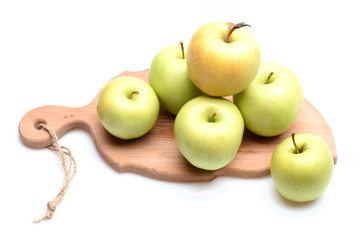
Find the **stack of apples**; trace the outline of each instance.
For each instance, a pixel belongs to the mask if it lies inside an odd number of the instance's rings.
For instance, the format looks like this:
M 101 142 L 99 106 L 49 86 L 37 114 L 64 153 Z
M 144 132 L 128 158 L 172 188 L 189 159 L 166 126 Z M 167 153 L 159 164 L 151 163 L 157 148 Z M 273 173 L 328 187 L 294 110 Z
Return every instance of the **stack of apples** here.
M 301 85 L 295 74 L 282 64 L 271 62 L 262 62 L 258 43 L 250 31 L 250 26 L 245 23 L 211 22 L 203 25 L 195 31 L 188 45 L 183 43 L 170 45 L 159 51 L 152 61 L 149 71 L 149 84 L 135 77 L 121 77 L 111 81 L 101 90 L 97 102 L 98 115 L 105 129 L 116 137 L 123 139 L 139 138 L 148 132 L 155 124 L 158 117 L 160 104 L 172 114 L 176 115 L 174 123 L 174 134 L 177 145 L 184 158 L 197 168 L 211 171 L 225 167 L 233 160 L 241 144 L 245 127 L 255 134 L 264 137 L 272 137 L 282 134 L 292 126 L 303 105 L 303 94 Z M 301 202 L 314 200 L 324 192 L 330 181 L 333 170 L 333 160 L 330 149 L 323 140 L 313 134 L 294 134 L 286 139 L 275 149 L 271 160 L 270 171 L 276 187 L 285 198 Z

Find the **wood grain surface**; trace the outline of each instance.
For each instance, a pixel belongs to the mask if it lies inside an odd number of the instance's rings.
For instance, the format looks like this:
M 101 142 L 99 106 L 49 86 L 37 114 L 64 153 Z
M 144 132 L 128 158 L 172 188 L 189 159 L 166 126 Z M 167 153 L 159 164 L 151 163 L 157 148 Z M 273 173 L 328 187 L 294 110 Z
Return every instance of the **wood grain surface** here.
M 270 161 L 273 151 L 280 142 L 290 136 L 292 132 L 299 133 L 311 133 L 320 137 L 329 145 L 336 164 L 337 156 L 335 142 L 331 131 L 326 121 L 318 111 L 306 100 L 301 111 L 292 127 L 280 136 L 268 138 L 257 136 L 245 129 L 243 141 L 234 160 L 224 168 L 214 171 L 207 171 L 196 168 L 186 161 L 179 151 L 174 138 L 173 128 L 174 116 L 161 107 L 158 120 L 153 129 L 142 137 L 134 140 L 120 140 L 109 134 L 103 127 L 97 115 L 96 108 L 97 95 L 90 104 L 77 108 L 72 108 L 60 106 L 45 106 L 34 109 L 25 114 L 19 124 L 19 132 L 22 142 L 26 145 L 33 148 L 44 148 L 51 144 L 48 132 L 37 127 L 39 123 L 46 123 L 55 131 L 59 138 L 73 128 L 82 128 L 88 131 L 93 139 L 99 152 L 103 158 L 107 162 L 115 169 L 120 172 L 131 172 L 162 180 L 183 182 L 210 181 L 219 176 L 227 176 L 249 178 L 261 177 L 269 174 Z M 124 72 L 114 77 L 127 76 L 135 76 L 148 82 L 148 69 L 137 72 Z M 67 146 L 71 149 L 77 146 Z

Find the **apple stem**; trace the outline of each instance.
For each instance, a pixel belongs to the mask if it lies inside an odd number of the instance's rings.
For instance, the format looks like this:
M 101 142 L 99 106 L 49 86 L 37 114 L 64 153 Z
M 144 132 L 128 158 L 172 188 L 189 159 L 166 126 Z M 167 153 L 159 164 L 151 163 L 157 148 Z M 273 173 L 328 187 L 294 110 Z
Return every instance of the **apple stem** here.
M 180 41 L 180 43 L 182 54 L 182 59 L 185 59 L 185 55 L 183 41 Z
M 139 92 L 135 90 L 136 91 L 132 91 L 130 94 L 129 99 L 132 99 L 132 97 L 134 94 L 137 95 L 139 94 Z
M 270 72 L 270 73 L 267 78 L 266 83 L 265 81 L 266 84 L 269 83 L 270 78 L 273 76 L 274 72 Z
M 227 43 L 229 43 L 230 36 L 234 30 L 239 28 L 247 26 L 250 27 L 252 27 L 244 22 L 240 22 L 242 23 L 235 24 L 233 25 L 228 34 L 226 40 Z
M 214 114 L 210 117 L 208 117 L 208 122 L 215 122 L 215 118 L 217 115 L 216 111 L 215 113 L 212 113 Z
M 295 133 L 292 133 L 292 139 L 295 149 L 298 155 L 300 153 L 299 149 L 296 144 L 295 139 Z

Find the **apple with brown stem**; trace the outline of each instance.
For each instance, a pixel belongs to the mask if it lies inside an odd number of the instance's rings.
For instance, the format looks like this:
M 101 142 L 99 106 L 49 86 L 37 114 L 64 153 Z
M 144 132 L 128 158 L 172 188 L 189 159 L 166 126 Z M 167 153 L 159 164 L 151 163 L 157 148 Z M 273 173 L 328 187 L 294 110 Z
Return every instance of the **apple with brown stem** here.
M 297 134 L 293 133 L 292 136 L 287 138 L 276 147 L 271 158 L 270 170 L 272 178 L 277 189 L 283 197 L 289 200 L 299 202 L 305 202 L 314 200 L 321 196 L 326 189 L 332 177 L 334 163 L 332 154 L 330 149 L 324 140 L 317 136 L 312 134 Z
M 225 22 L 210 22 L 200 27 L 193 35 L 189 44 L 188 50 L 187 65 L 190 78 L 197 87 L 205 93 L 211 96 L 227 96 L 239 93 L 245 89 L 249 85 L 256 75 L 258 71 L 261 57 L 259 47 L 257 42 L 251 33 L 244 28 L 251 26 L 243 22 L 243 23 L 236 24 Z
M 181 40 L 179 44 L 170 45 L 165 47 L 157 53 L 151 64 L 149 72 L 149 80 L 150 84 L 156 93 L 161 104 L 172 114 L 176 115 L 182 106 L 191 99 L 203 94 L 192 82 L 188 74 L 186 62 L 186 50 L 187 46 Z

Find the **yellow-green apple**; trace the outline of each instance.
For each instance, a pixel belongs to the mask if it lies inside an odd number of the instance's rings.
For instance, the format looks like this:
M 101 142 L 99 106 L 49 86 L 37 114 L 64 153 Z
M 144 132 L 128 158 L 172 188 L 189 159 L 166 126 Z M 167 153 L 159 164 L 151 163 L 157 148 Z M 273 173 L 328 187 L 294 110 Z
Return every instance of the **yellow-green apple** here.
M 316 135 L 310 134 L 292 134 L 292 135 L 279 144 L 274 151 L 271 159 L 270 170 L 273 181 L 277 189 L 283 197 L 289 200 L 299 202 L 305 202 L 314 200 L 321 196 L 326 189 L 332 177 L 334 164 L 332 154 L 326 142 Z
M 188 49 L 187 65 L 190 78 L 199 89 L 211 96 L 226 96 L 233 95 L 242 91 L 249 85 L 256 75 L 259 67 L 261 58 L 258 44 L 252 33 L 243 28 L 250 25 L 243 23 L 235 24 L 227 22 L 211 22 L 203 25 L 194 33 L 189 44 Z
M 180 110 L 175 119 L 174 126 L 174 133 L 177 144 L 181 153 L 193 166 L 206 170 L 217 170 L 229 164 L 234 158 L 242 141 L 244 129 L 243 119 L 239 110 L 230 100 L 223 98 L 218 98 L 202 95 L 187 102 Z
M 160 50 L 152 61 L 149 72 L 149 80 L 150 84 L 158 96 L 160 102 L 166 110 L 175 115 L 176 115 L 182 106 L 188 101 L 193 98 L 203 94 L 191 81 L 188 74 L 186 62 L 186 44 L 185 46 L 181 40 L 180 44 L 175 44 L 167 46 Z
M 301 85 L 296 76 L 292 71 L 283 65 L 272 62 L 262 62 L 258 73 L 253 82 L 249 85 L 247 89 L 233 97 L 235 103 L 238 107 L 243 116 L 246 127 L 255 134 L 262 136 L 270 137 L 282 134 L 291 127 L 302 107 L 303 101 L 303 94 Z
M 114 136 L 123 139 L 134 139 L 142 136 L 152 129 L 157 120 L 159 112 L 159 102 L 156 94 L 149 84 L 139 78 L 133 77 L 119 77 L 108 82 L 99 93 L 96 106 L 98 115 L 105 129 Z

